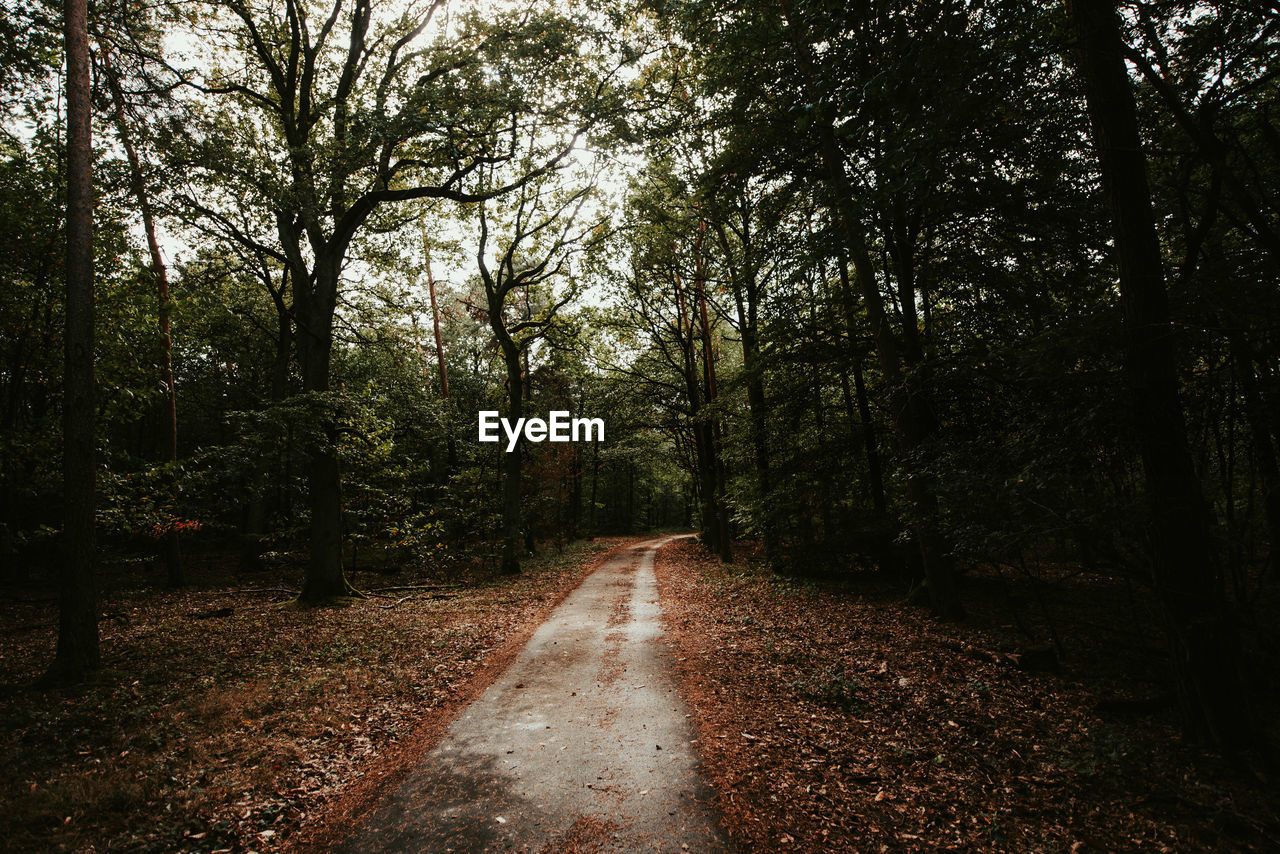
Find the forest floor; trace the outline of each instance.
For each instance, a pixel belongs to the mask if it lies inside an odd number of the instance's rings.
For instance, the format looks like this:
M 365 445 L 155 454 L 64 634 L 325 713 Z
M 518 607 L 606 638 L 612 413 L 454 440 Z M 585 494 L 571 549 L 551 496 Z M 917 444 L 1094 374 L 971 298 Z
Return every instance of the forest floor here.
M 675 678 L 690 714 L 691 735 L 724 829 L 741 852 L 1032 851 L 1280 851 L 1280 789 L 1272 772 L 1229 763 L 1181 743 L 1163 686 L 1160 631 L 1149 597 L 1119 578 L 1044 565 L 1020 578 L 971 572 L 963 590 L 971 618 L 960 624 L 939 623 L 903 600 L 899 584 L 867 571 L 833 582 L 787 580 L 764 569 L 749 549 L 724 566 L 688 539 L 660 550 L 654 576 Z M 357 577 L 361 587 L 408 586 L 340 607 L 302 609 L 289 601 L 300 567 L 286 562 L 249 574 L 231 571 L 234 558 L 214 552 L 191 556 L 189 589 L 163 592 L 138 564 L 121 564 L 104 573 L 103 668 L 92 683 L 76 691 L 33 688 L 53 650 L 56 615 L 50 589 L 18 584 L 0 590 L 0 767 L 0 837 L 6 850 L 262 852 L 290 849 L 327 850 L 403 780 L 461 712 L 504 674 L 555 609 L 584 579 L 637 540 L 610 539 L 543 553 L 520 576 L 437 579 L 413 574 Z M 562 850 L 596 851 L 618 828 L 591 821 L 575 824 Z M 1034 657 L 1052 640 L 1062 666 L 1043 672 Z M 622 609 L 607 627 L 621 641 Z
M 301 567 L 287 562 L 247 574 L 230 571 L 235 555 L 193 554 L 187 564 L 192 585 L 180 591 L 159 591 L 138 563 L 105 568 L 102 631 L 104 666 L 89 685 L 72 691 L 34 688 L 54 649 L 56 616 L 51 589 L 22 585 L 0 590 L 0 766 L 7 770 L 0 784 L 0 838 L 6 851 L 273 851 L 294 842 L 322 813 L 337 823 L 368 793 L 393 780 L 436 734 L 434 728 L 461 709 L 507 666 L 545 617 L 605 556 L 633 541 L 615 538 L 582 543 L 529 560 L 518 577 L 491 577 L 481 573 L 454 587 L 394 590 L 340 607 L 300 608 L 290 601 Z M 361 587 L 426 585 L 459 580 L 410 577 L 357 577 Z
M 688 539 L 662 549 L 656 567 L 665 615 L 705 769 L 726 828 L 742 852 L 1012 851 L 1017 852 L 1280 851 L 1280 787 L 1262 771 L 1238 768 L 1181 744 L 1169 705 L 1159 699 L 1159 634 L 1149 604 L 1120 581 L 1077 572 L 1025 582 L 980 574 L 967 579 L 964 593 L 971 617 L 961 624 L 940 623 L 902 600 L 901 587 L 869 571 L 840 583 L 793 582 L 771 573 L 752 560 L 722 565 Z M 1054 673 L 1023 669 L 1040 662 L 1015 656 L 1047 636 L 1056 636 L 1064 665 Z

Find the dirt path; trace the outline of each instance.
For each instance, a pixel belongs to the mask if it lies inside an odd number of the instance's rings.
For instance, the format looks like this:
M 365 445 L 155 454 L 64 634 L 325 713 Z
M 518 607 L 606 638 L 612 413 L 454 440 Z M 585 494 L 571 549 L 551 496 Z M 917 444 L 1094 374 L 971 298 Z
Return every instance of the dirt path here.
M 487 852 L 726 851 L 727 845 L 707 804 L 711 794 L 700 777 L 687 714 L 672 675 L 667 645 L 663 639 L 653 562 L 656 549 L 671 538 L 641 542 L 600 566 L 540 627 L 511 667 L 455 721 L 416 772 L 383 801 L 343 847 L 344 851 Z

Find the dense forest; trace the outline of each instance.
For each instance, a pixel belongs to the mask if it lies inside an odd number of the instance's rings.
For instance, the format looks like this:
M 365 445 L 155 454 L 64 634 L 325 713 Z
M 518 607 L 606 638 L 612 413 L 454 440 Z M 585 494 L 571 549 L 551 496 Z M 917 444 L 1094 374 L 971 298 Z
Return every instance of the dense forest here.
M 7 0 L 0 21 L 0 539 L 6 752 L 21 770 L 16 838 L 31 848 L 104 844 L 129 823 L 73 836 L 69 789 L 48 807 L 33 794 L 111 709 L 166 679 L 232 679 L 186 669 L 196 646 L 254 607 L 326 621 L 416 607 L 420 596 L 527 596 L 585 540 L 693 530 L 698 548 L 679 552 L 708 572 L 760 570 L 760 582 L 811 592 L 817 608 L 867 584 L 931 633 L 1016 623 L 1006 653 L 957 642 L 964 654 L 1023 672 L 1089 671 L 1096 659 L 1151 689 L 1101 700 L 1243 778 L 1251 792 L 1274 778 L 1280 599 L 1280 5 L 1232 0 L 862 0 L 396 0 Z M 482 411 L 516 422 L 562 413 L 603 422 L 603 441 L 545 442 L 546 430 L 483 442 Z M 1280 844 L 1273 787 L 1232 845 Z M 146 812 L 169 797 L 159 782 L 118 809 Z M 244 851 L 242 831 L 222 827 L 206 840 Z M 205 849 L 187 838 L 152 838 L 150 850 Z M 310 653 L 294 652 L 292 678 L 305 683 Z M 242 591 L 226 609 L 212 591 Z

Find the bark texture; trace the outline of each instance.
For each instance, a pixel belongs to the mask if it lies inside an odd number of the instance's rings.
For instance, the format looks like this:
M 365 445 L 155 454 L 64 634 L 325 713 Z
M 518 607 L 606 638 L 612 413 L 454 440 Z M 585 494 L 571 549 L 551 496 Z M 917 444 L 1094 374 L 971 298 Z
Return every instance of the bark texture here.
M 55 681 L 77 681 L 100 664 L 97 593 L 94 572 L 95 555 L 95 429 L 93 221 L 90 74 L 86 0 L 66 0 L 65 11 L 67 134 L 67 238 L 66 269 L 67 289 L 63 417 L 64 439 L 64 518 L 59 599 L 60 613 L 57 649 L 47 677 Z
M 309 562 L 299 600 L 310 603 L 320 603 L 340 596 L 359 595 L 347 580 L 343 565 L 342 542 L 343 536 L 340 469 L 336 451 L 337 415 L 329 399 L 333 320 L 341 258 L 329 255 L 317 258 L 314 269 L 316 285 L 309 287 L 305 276 L 293 275 L 295 312 L 297 319 L 296 337 L 304 393 L 313 395 L 318 409 L 316 422 L 320 434 L 310 451 L 308 463 L 309 500 L 311 519 Z

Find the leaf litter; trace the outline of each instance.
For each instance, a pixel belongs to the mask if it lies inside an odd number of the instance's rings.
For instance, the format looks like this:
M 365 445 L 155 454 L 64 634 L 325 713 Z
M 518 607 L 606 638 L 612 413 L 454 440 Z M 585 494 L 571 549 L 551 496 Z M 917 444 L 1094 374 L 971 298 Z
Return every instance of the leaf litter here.
M 722 565 L 693 541 L 679 541 L 660 551 L 656 567 L 675 664 L 696 727 L 697 747 L 727 830 L 743 852 L 1020 851 L 1269 851 L 1280 847 L 1276 781 L 1264 773 L 1240 769 L 1180 743 L 1172 713 L 1104 720 L 1095 710 L 1125 679 L 1091 662 L 1117 656 L 1102 643 L 1070 659 L 1080 666 L 1058 676 L 1010 667 L 1008 657 L 971 654 L 1015 642 L 977 581 L 966 593 L 973 599 L 969 623 L 936 623 L 923 609 L 905 604 L 896 585 L 877 579 L 842 585 L 791 582 L 754 563 Z
M 9 772 L 0 784 L 0 836 L 7 851 L 126 849 L 141 852 L 278 851 L 292 846 L 300 829 L 317 827 L 385 755 L 410 742 L 423 721 L 446 716 L 492 675 L 485 668 L 540 622 L 552 606 L 582 579 L 600 555 L 630 540 L 605 537 L 528 561 L 521 576 L 489 578 L 450 592 L 405 598 L 389 609 L 377 596 L 338 607 L 301 608 L 283 599 L 290 579 L 282 570 L 278 588 L 246 590 L 233 573 L 209 573 L 209 584 L 176 592 L 122 585 L 103 596 L 103 668 L 89 685 L 71 691 L 33 688 L 54 649 L 56 613 L 51 600 L 9 596 L 0 607 L 0 631 L 7 639 L 0 660 L 0 762 Z M 210 599 L 228 605 L 208 619 Z

